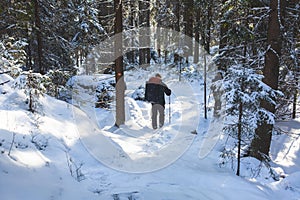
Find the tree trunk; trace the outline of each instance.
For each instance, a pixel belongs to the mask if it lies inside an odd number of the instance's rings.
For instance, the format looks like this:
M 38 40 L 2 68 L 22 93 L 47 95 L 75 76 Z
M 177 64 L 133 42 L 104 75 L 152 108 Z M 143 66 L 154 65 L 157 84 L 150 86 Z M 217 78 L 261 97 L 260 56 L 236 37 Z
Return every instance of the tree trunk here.
M 140 65 L 149 64 L 150 62 L 150 33 L 147 31 L 142 31 L 142 33 L 140 33 L 139 40 L 140 49 L 139 50 L 139 63 Z M 148 0 L 144 0 L 146 1 L 139 1 L 139 19 L 140 27 L 146 29 L 150 27 L 150 1 Z
M 299 78 L 298 78 L 300 74 L 299 64 L 300 58 L 299 53 L 295 52 L 293 56 L 292 55 L 294 62 L 293 61 L 294 67 L 293 71 L 294 75 L 295 87 L 293 87 L 293 96 L 292 115 L 292 119 L 295 119 L 297 114 L 297 104 L 299 92 L 298 90 L 300 89 L 298 88 L 299 82 Z M 292 27 L 287 27 L 285 28 L 291 30 L 293 36 L 291 41 L 293 45 L 292 44 L 292 49 L 296 49 L 297 44 L 299 44 L 300 42 L 300 27 L 299 22 L 297 26 L 295 23 L 289 23 L 289 25 L 295 25 Z M 290 15 L 294 16 L 295 18 L 296 19 L 292 21 L 299 21 L 300 17 L 299 15 L 295 14 L 297 11 L 296 7 L 299 5 L 299 0 L 290 0 L 288 4 L 289 4 L 287 9 L 286 10 L 287 12 L 285 12 L 287 16 Z M 291 18 L 287 17 L 286 19 L 288 20 Z M 287 11 L 288 12 L 290 13 L 288 15 Z M 292 12 L 290 11 L 293 10 Z
M 159 60 L 161 57 L 161 30 L 159 22 L 158 24 L 157 27 L 158 25 L 156 32 L 157 37 L 157 41 L 156 42 L 158 43 L 156 43 Z
M 240 100 L 239 105 L 239 109 L 238 126 L 238 153 L 237 157 L 238 155 L 237 162 L 237 170 L 236 175 L 239 176 L 240 176 L 240 171 L 241 155 L 241 149 L 242 133 L 242 125 L 243 109 L 243 105 L 242 100 Z M 243 85 L 242 87 L 242 92 L 243 90 Z
M 225 61 L 226 60 L 222 58 L 224 57 L 225 57 L 224 53 L 226 52 L 225 49 L 226 45 L 227 47 L 228 39 L 227 33 L 228 31 L 228 23 L 227 25 L 226 20 L 223 20 L 220 25 L 220 34 L 219 51 L 219 55 L 221 55 L 222 59 L 221 57 L 219 60 L 217 64 L 218 68 L 218 70 L 223 71 L 223 72 L 227 71 L 227 66 Z M 224 4 L 228 1 L 226 0 L 222 0 L 222 4 Z
M 210 3 L 208 5 L 208 14 L 207 21 L 205 43 L 205 47 L 204 47 L 207 53 L 210 54 L 210 50 L 211 34 L 211 30 L 213 14 L 213 7 L 214 3 L 213 0 L 210 0 Z
M 195 36 L 194 53 L 194 63 L 198 63 L 199 61 L 199 49 L 200 35 L 199 31 L 200 27 L 200 22 L 199 24 L 200 18 L 200 8 L 197 7 L 196 10 L 195 27 Z
M 176 17 L 176 22 L 172 25 L 174 26 L 173 28 L 178 34 L 180 31 L 180 1 L 178 0 L 174 0 L 173 3 L 175 8 L 174 9 L 174 13 Z
M 221 16 L 220 31 L 220 36 L 219 41 L 220 39 L 219 46 L 219 55 L 221 55 L 219 59 L 218 58 L 217 67 L 218 71 L 217 71 L 213 80 L 212 81 L 211 89 L 213 93 L 214 101 L 215 99 L 214 106 L 214 112 L 213 114 L 214 118 L 220 118 L 222 113 L 221 114 L 222 106 L 222 97 L 224 93 L 223 89 L 221 88 L 216 87 L 216 85 L 219 81 L 223 79 L 223 72 L 226 72 L 226 68 L 227 68 L 226 64 L 223 59 L 225 51 L 225 47 L 227 46 L 228 39 L 227 35 L 228 29 L 228 27 L 226 23 L 226 18 L 222 17 Z M 205 47 L 205 42 L 206 38 L 205 34 L 205 30 L 201 31 L 201 35 L 202 43 Z M 224 5 L 228 0 L 222 0 L 222 4 Z
M 150 36 L 151 38 L 150 33 L 150 0 L 146 0 L 146 8 L 147 6 L 146 13 L 146 21 L 145 25 L 148 30 L 149 28 L 149 31 L 146 31 L 146 47 L 145 51 L 146 55 L 146 62 L 149 66 L 151 58 L 150 45 Z
M 293 105 L 292 115 L 292 119 L 295 119 L 296 118 L 297 106 L 298 91 L 296 87 L 294 90 Z M 298 83 L 297 84 L 298 86 Z
M 193 0 L 185 0 L 184 3 L 184 17 L 183 15 L 184 21 L 184 29 L 185 39 L 184 41 L 185 45 L 187 48 L 185 56 L 186 57 L 186 61 L 188 61 L 188 57 L 193 55 L 193 44 L 192 40 L 193 34 L 193 11 L 191 10 L 195 9 L 193 7 Z
M 203 88 L 204 92 L 204 118 L 207 119 L 207 65 L 206 58 L 206 54 L 204 54 L 204 84 Z
M 31 37 L 32 37 L 28 32 L 28 44 L 26 50 L 26 57 L 27 55 L 26 64 L 26 68 L 32 70 L 33 70 L 32 67 L 32 50 L 31 52 L 32 44 L 31 45 L 32 41 Z
M 263 72 L 264 76 L 263 81 L 272 88 L 276 90 L 278 89 L 279 68 L 281 53 L 281 38 L 280 21 L 281 21 L 280 17 L 282 12 L 277 9 L 282 6 L 277 4 L 280 3 L 281 5 L 282 0 L 278 1 L 279 0 L 270 0 L 270 11 L 268 27 L 267 34 L 267 40 L 268 48 L 265 57 L 265 64 Z M 272 133 L 273 129 L 273 125 L 268 123 L 265 121 L 257 127 L 255 134 L 255 137 L 252 142 L 250 151 L 250 155 L 260 160 L 268 160 L 269 152 L 271 144 Z M 275 114 L 275 106 L 264 100 L 261 103 L 261 107 Z
M 128 52 L 126 53 L 129 64 L 135 64 L 135 51 L 132 47 L 135 46 L 134 41 L 135 40 L 131 37 L 130 36 L 128 40 L 127 38 L 126 45 L 127 43 L 129 47 L 131 47 Z M 135 9 L 134 1 L 130 0 L 130 4 L 128 8 L 129 10 L 128 17 L 129 29 L 132 29 L 136 26 L 134 25 L 135 11 L 136 7 Z
M 118 127 L 123 124 L 125 123 L 125 105 L 124 100 L 125 86 L 123 68 L 123 46 L 122 31 L 123 27 L 122 22 L 122 0 L 114 0 L 115 14 L 115 22 L 114 26 L 115 38 L 115 59 L 116 57 L 115 64 L 115 69 L 116 91 L 116 120 L 115 125 Z
M 42 36 L 41 31 L 41 25 L 39 9 L 39 4 L 38 0 L 34 0 L 34 4 L 35 22 L 35 26 L 37 41 L 37 57 L 36 64 L 35 62 L 36 67 L 34 71 L 42 74 L 46 73 L 46 72 L 42 64 L 43 54 Z
M 180 10 L 181 5 L 181 1 L 179 0 L 175 0 L 173 1 L 172 2 L 172 3 L 174 7 L 174 14 L 176 18 L 175 24 L 174 22 L 173 25 L 173 29 L 175 32 L 173 36 L 175 43 L 177 46 L 177 50 L 181 50 L 182 48 L 181 42 L 180 39 L 181 41 L 180 35 L 181 37 L 180 28 L 180 24 L 181 14 L 180 16 L 181 8 Z M 175 53 L 178 54 L 178 52 Z
M 161 25 L 162 27 L 161 20 L 159 19 L 155 21 L 157 22 L 156 26 L 156 38 L 155 36 L 156 42 L 155 40 L 156 44 L 156 50 L 158 55 L 159 61 L 160 63 L 161 57 Z M 160 8 L 161 4 L 161 2 L 160 1 L 156 1 L 155 4 L 157 8 Z M 158 11 L 156 11 L 156 15 L 158 15 Z

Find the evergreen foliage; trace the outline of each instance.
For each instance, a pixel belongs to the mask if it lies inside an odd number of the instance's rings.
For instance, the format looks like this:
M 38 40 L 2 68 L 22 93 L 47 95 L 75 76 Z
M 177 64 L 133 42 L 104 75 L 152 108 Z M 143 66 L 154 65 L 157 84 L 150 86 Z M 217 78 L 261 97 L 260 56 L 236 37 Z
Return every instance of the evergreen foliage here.
M 115 97 L 114 92 L 115 94 L 115 81 L 111 80 L 109 81 L 104 81 L 100 82 L 96 88 L 96 100 L 95 107 L 98 108 L 111 109 L 111 105 Z
M 249 155 L 248 151 L 250 151 L 249 147 L 255 135 L 256 128 L 263 122 L 270 124 L 275 124 L 275 115 L 271 112 L 261 107 L 259 103 L 263 100 L 275 105 L 275 99 L 282 94 L 281 93 L 272 89 L 262 81 L 263 77 L 262 75 L 256 73 L 255 70 L 238 65 L 228 68 L 227 74 L 224 79 L 224 86 L 226 102 L 226 117 L 224 130 L 224 134 L 228 135 L 231 138 L 227 144 L 223 152 L 222 157 L 228 159 L 228 157 L 234 159 L 244 156 Z
M 31 71 L 27 71 L 29 72 L 24 72 L 15 80 L 14 87 L 20 89 L 24 90 L 25 95 L 26 93 L 27 100 L 26 98 L 26 102 L 28 105 L 28 110 L 34 113 L 35 112 L 40 112 L 42 111 L 41 104 L 39 100 L 39 97 L 43 95 L 46 91 L 44 84 L 47 78 L 39 73 L 34 73 Z

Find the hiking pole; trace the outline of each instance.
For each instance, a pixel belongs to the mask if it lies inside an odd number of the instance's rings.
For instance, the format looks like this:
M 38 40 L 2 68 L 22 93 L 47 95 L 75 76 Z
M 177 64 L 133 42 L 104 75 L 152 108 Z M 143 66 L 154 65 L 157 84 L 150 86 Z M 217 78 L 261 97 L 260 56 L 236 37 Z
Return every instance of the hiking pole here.
M 169 124 L 171 124 L 171 94 L 169 97 Z

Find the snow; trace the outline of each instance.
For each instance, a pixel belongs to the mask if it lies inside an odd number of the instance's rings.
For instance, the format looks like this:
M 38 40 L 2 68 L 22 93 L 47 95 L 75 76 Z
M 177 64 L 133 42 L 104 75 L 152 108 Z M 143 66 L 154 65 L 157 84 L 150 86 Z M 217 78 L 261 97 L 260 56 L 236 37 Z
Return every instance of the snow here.
M 26 199 L 30 200 L 51 199 L 102 199 L 106 200 L 113 199 L 160 200 L 205 199 L 222 200 L 227 199 L 234 200 L 245 199 L 254 200 L 300 199 L 299 135 L 300 125 L 299 120 L 277 123 L 286 134 L 275 135 L 272 144 L 272 166 L 281 176 L 278 182 L 269 177 L 267 168 L 262 167 L 260 176 L 253 176 L 249 168 L 260 164 L 254 159 L 244 160 L 241 177 L 236 176 L 234 171 L 229 167 L 220 167 L 219 158 L 224 139 L 219 133 L 222 128 L 221 121 L 213 120 L 211 110 L 207 120 L 203 118 L 203 87 L 201 78 L 190 82 L 186 80 L 178 81 L 178 74 L 171 69 L 153 66 L 147 70 L 129 71 L 124 74 L 127 86 L 126 95 L 126 124 L 119 129 L 114 128 L 114 108 L 107 110 L 94 107 L 94 90 L 99 81 L 111 78 L 107 75 L 94 77 L 84 76 L 78 76 L 72 80 L 75 84 L 73 95 L 73 102 L 75 106 L 55 99 L 46 95 L 40 99 L 44 112 L 32 114 L 27 110 L 26 97 L 20 90 L 10 88 L 12 82 L 0 87 L 0 116 L 2 120 L 0 124 L 0 192 L 2 200 Z M 147 102 L 133 100 L 132 95 L 155 72 L 161 73 L 165 82 L 172 90 L 171 103 L 166 97 L 166 121 L 164 127 L 155 131 L 151 129 L 150 118 L 150 106 Z M 0 75 L 0 82 L 11 78 L 6 75 Z M 198 135 L 190 133 L 196 130 Z M 209 106 L 213 99 L 209 98 Z
M 297 171 L 300 171 L 300 167 L 298 158 L 300 157 L 300 139 L 299 141 L 300 135 L 300 121 L 299 119 L 298 119 L 287 121 L 278 121 L 277 126 L 282 132 L 283 130 L 284 134 L 279 136 L 275 136 L 274 139 L 273 143 L 278 147 L 276 148 L 271 149 L 271 153 L 273 157 L 274 162 L 278 164 L 283 168 L 286 173 L 293 173 Z

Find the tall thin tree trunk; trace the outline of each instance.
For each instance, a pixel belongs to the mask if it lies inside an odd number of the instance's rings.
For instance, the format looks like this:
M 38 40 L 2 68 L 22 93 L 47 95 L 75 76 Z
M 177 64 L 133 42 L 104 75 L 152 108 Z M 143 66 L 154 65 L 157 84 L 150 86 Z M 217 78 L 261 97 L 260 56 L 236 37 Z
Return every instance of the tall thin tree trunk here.
M 224 20 L 220 25 L 220 35 L 219 50 L 219 54 L 222 57 L 225 57 L 224 53 L 226 52 L 225 47 L 227 46 L 228 40 L 228 36 L 227 34 L 228 30 L 228 26 Z M 227 70 L 227 66 L 225 61 L 223 58 L 218 62 L 218 70 L 223 71 L 223 72 Z M 222 0 L 222 4 L 224 4 L 228 1 L 226 0 Z
M 174 7 L 174 13 L 176 17 L 176 22 L 172 25 L 174 25 L 174 29 L 176 32 L 180 32 L 180 2 L 179 0 L 175 0 L 173 1 L 172 1 L 174 5 L 175 9 Z
M 149 33 L 146 31 L 142 31 L 142 33 L 140 33 L 139 40 L 140 49 L 139 50 L 139 64 L 142 65 L 150 63 L 150 48 L 149 50 L 150 42 L 150 33 Z M 149 28 L 150 26 L 150 1 L 148 0 L 144 0 L 146 1 L 139 1 L 139 23 L 141 28 Z
M 237 166 L 237 170 L 236 175 L 239 176 L 240 176 L 240 172 L 241 156 L 242 136 L 243 126 L 242 122 L 243 116 L 243 101 L 241 97 L 239 100 L 239 107 L 238 124 L 238 145 Z M 244 90 L 244 79 L 242 79 L 241 86 L 241 91 L 243 94 Z M 247 48 L 245 44 L 244 48 L 244 60 L 246 57 Z M 246 67 L 245 59 L 244 62 L 244 67 Z
M 129 29 L 135 28 L 134 27 L 134 16 L 135 18 L 134 13 L 135 12 L 134 1 L 132 0 L 130 0 L 129 11 L 128 15 Z M 135 53 L 133 48 L 130 48 L 129 53 L 128 51 L 127 56 L 129 64 L 134 64 L 135 62 L 135 57 L 134 53 Z M 128 37 L 130 38 L 126 40 L 128 41 L 126 41 L 129 46 L 132 47 L 134 46 L 134 39 L 130 37 Z
M 192 40 L 193 34 L 193 11 L 191 10 L 195 9 L 193 7 L 193 0 L 185 0 L 184 3 L 184 17 L 183 15 L 184 21 L 184 28 L 185 40 L 184 42 L 188 49 L 186 51 L 186 60 L 188 63 L 188 57 L 193 55 L 193 44 Z
M 200 44 L 199 46 L 200 38 L 200 31 L 199 33 L 200 26 L 200 22 L 199 24 L 200 18 L 200 10 L 197 5 L 195 12 L 196 12 L 195 25 L 195 36 L 194 53 L 194 63 L 198 63 L 199 61 L 199 50 Z
M 211 30 L 213 14 L 213 7 L 214 3 L 213 0 L 210 0 L 210 3 L 208 5 L 208 13 L 206 31 L 205 47 L 205 51 L 206 50 L 208 54 L 210 54 L 210 50 L 211 36 Z
M 278 89 L 279 68 L 281 53 L 281 32 L 280 28 L 281 16 L 282 11 L 277 9 L 281 7 L 281 2 L 285 0 L 270 0 L 270 11 L 268 27 L 267 34 L 267 40 L 268 48 L 265 57 L 265 64 L 263 72 L 264 76 L 263 81 L 272 88 L 276 90 Z M 250 155 L 260 160 L 264 160 L 268 159 L 271 142 L 273 127 L 273 125 L 268 123 L 265 121 L 258 125 L 255 134 L 256 134 L 251 144 Z M 275 114 L 275 106 L 268 102 L 263 100 L 261 103 L 261 107 Z
M 204 92 L 204 96 L 203 94 L 204 98 L 204 118 L 207 119 L 207 65 L 206 58 L 206 54 L 204 54 L 204 86 L 203 88 Z
M 161 28 L 159 22 L 158 25 L 156 32 L 157 38 L 157 42 L 156 40 L 157 44 L 155 45 L 157 45 L 157 49 L 159 60 L 161 57 Z
M 32 53 L 31 49 L 32 47 L 32 30 L 31 32 L 32 27 L 30 26 L 32 26 L 29 22 L 27 25 L 27 32 L 28 44 L 26 50 L 26 54 L 27 58 L 26 61 L 26 65 L 27 69 L 33 70 L 32 69 Z
M 175 23 L 173 25 L 173 30 L 175 30 L 175 33 L 173 32 L 174 35 L 173 36 L 175 42 L 178 49 L 179 50 L 181 50 L 182 46 L 181 45 L 181 40 L 180 35 L 181 37 L 180 28 L 181 17 L 180 12 L 181 11 L 180 8 L 181 4 L 180 0 L 176 0 L 172 1 L 172 3 L 174 7 L 174 12 L 176 19 Z M 175 58 L 174 60 L 176 60 Z M 178 55 L 178 52 L 177 53 Z
M 298 92 L 297 88 L 295 88 L 294 91 L 293 104 L 292 115 L 292 119 L 295 119 L 296 118 L 297 106 Z M 298 81 L 296 81 L 296 82 L 298 86 Z
M 160 62 L 161 58 L 161 25 L 162 27 L 161 20 L 159 19 L 157 20 L 156 29 L 156 49 L 158 54 L 159 60 Z M 160 8 L 161 4 L 161 2 L 160 1 L 156 1 L 155 3 L 157 8 Z M 157 10 L 156 12 L 156 16 L 158 14 Z
M 238 151 L 237 166 L 237 170 L 236 175 L 238 176 L 240 175 L 240 171 L 241 155 L 241 149 L 242 133 L 242 125 L 243 109 L 243 104 L 241 99 L 239 105 L 239 109 L 238 126 Z M 243 88 L 242 89 L 243 91 Z
M 42 64 L 43 54 L 43 48 L 42 39 L 41 28 L 40 13 L 39 4 L 38 0 L 34 0 L 34 6 L 35 20 L 37 43 L 37 63 L 34 64 L 37 65 L 35 71 L 40 73 L 43 74 L 45 73 L 45 70 Z
M 116 120 L 115 125 L 118 127 L 123 124 L 125 123 L 125 102 L 124 104 L 125 88 L 126 88 L 124 80 L 123 63 L 123 46 L 122 31 L 123 27 L 122 22 L 122 0 L 114 0 L 115 14 L 115 22 L 114 26 L 115 38 L 115 59 L 116 57 L 115 64 L 115 69 L 116 91 Z
M 151 57 L 150 46 L 150 41 L 151 43 L 150 38 L 151 36 L 150 35 L 150 0 L 146 0 L 146 8 L 147 8 L 145 12 L 146 12 L 146 17 L 145 22 L 146 20 L 145 24 L 147 25 L 145 25 L 148 30 L 149 28 L 149 31 L 146 32 L 147 36 L 146 34 L 146 47 L 145 51 L 146 57 L 146 63 L 149 64 L 150 64 Z
M 294 57 L 294 64 L 295 66 L 293 71 L 294 71 L 295 86 L 293 89 L 294 91 L 292 111 L 292 119 L 294 119 L 296 118 L 297 110 L 297 104 L 299 92 L 299 87 L 298 89 L 299 82 L 299 78 L 298 78 L 300 74 L 299 65 L 300 57 L 298 56 L 296 51 L 293 57 Z M 293 47 L 295 50 L 298 42 L 299 45 L 300 41 L 300 33 L 299 28 L 300 30 L 299 24 L 297 25 L 292 27 L 288 27 L 288 28 L 292 28 L 293 39 L 292 44 L 293 42 Z M 290 8 L 287 8 L 285 14 L 288 15 L 287 12 L 289 12 L 290 13 L 289 15 L 297 16 L 295 20 L 299 22 L 300 17 L 299 15 L 291 14 L 290 12 L 291 8 L 292 9 L 295 11 L 291 13 L 298 12 L 296 10 L 297 5 L 300 5 L 299 2 L 299 0 L 290 0 L 288 4 L 289 4 L 288 7 Z

